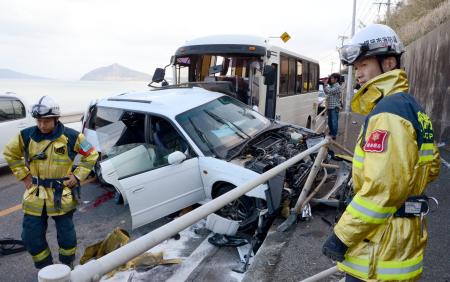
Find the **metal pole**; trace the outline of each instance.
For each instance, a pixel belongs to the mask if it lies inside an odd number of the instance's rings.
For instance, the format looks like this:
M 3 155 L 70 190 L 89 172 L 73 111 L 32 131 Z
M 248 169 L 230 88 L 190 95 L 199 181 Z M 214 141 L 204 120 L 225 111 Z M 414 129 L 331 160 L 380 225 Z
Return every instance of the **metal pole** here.
M 339 34 L 338 39 L 341 39 L 341 48 L 343 45 L 344 40 L 348 38 L 348 37 L 344 35 L 340 35 Z M 342 63 L 341 65 L 341 60 L 339 60 L 339 74 L 341 74 L 341 67 Z
M 321 164 L 324 159 L 326 158 L 328 151 L 328 147 L 324 146 L 320 148 L 320 149 L 309 174 L 307 179 L 304 185 L 300 195 L 293 209 L 293 210 L 296 214 L 297 215 L 301 213 L 303 206 L 303 204 L 306 198 L 309 193 L 313 183 L 318 173 L 321 168 Z
M 345 105 L 345 121 L 344 138 L 344 142 L 342 143 L 346 144 L 347 140 L 348 130 L 348 126 L 350 115 L 350 108 L 351 100 L 353 92 L 353 79 L 352 66 L 348 66 L 347 85 L 347 89 Z M 353 37 L 355 32 L 355 28 L 356 6 L 356 0 L 353 0 L 353 7 L 352 26 L 351 37 Z
M 314 275 L 303 280 L 300 281 L 303 282 L 315 282 L 325 278 L 339 271 L 340 270 L 336 267 L 338 266 L 335 266 L 328 269 Z
M 264 183 L 282 171 L 293 165 L 330 142 L 330 138 L 326 138 L 314 146 L 308 149 L 279 165 L 273 168 L 253 179 L 248 181 L 225 194 L 180 217 L 157 229 L 137 239 L 114 251 L 96 260 L 92 260 L 85 264 L 77 267 L 71 272 L 71 281 L 76 282 L 86 282 L 97 281 L 106 273 L 127 262 L 188 227 L 243 195 L 257 186 Z

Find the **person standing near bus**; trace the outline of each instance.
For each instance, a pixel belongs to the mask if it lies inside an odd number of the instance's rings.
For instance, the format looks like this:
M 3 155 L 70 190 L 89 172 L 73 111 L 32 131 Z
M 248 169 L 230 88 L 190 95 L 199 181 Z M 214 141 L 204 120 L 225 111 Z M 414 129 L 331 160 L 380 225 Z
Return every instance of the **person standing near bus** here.
M 352 111 L 367 116 L 354 152 L 352 173 L 354 196 L 336 225 L 334 231 L 324 244 L 322 250 L 325 255 L 337 261 L 339 269 L 346 272 L 346 281 L 416 281 L 421 275 L 423 268 L 423 258 L 428 236 L 424 219 L 429 210 L 428 203 L 430 199 L 424 195 L 426 186 L 438 177 L 440 169 L 439 151 L 434 143 L 434 135 L 431 120 L 422 108 L 408 92 L 409 88 L 406 73 L 398 67 L 404 48 L 397 34 L 388 25 L 372 24 L 363 29 L 352 38 L 350 45 L 343 46 L 340 51 L 341 61 L 345 64 L 354 66 L 356 78 L 361 87 L 352 99 Z
M 326 98 L 328 121 L 329 134 L 330 134 L 333 140 L 335 140 L 338 132 L 338 126 L 339 112 L 341 103 L 340 99 L 341 95 L 341 87 L 339 83 L 340 79 L 340 74 L 334 73 L 329 76 L 328 83 L 324 85 L 324 91 Z
M 76 192 L 79 192 L 79 183 L 86 178 L 92 169 L 98 157 L 98 153 L 88 142 L 83 135 L 73 129 L 67 128 L 59 121 L 60 113 L 59 105 L 47 96 L 43 96 L 32 108 L 32 115 L 36 120 L 36 125 L 22 130 L 5 146 L 4 155 L 10 168 L 17 179 L 23 182 L 26 189 L 23 198 L 22 207 L 24 212 L 22 238 L 27 251 L 31 254 L 35 267 L 39 269 L 54 263 L 46 238 L 46 234 L 48 223 L 48 215 L 53 218 L 56 226 L 59 249 L 59 258 L 60 262 L 72 267 L 75 256 L 77 242 L 75 230 L 72 218 L 77 204 Z M 76 154 L 81 156 L 74 170 L 74 161 Z

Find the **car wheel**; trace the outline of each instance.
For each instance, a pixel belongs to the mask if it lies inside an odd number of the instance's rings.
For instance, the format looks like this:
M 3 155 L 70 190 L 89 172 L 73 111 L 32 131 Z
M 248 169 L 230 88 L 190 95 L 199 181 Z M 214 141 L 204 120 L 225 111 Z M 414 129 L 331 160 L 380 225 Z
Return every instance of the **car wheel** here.
M 244 195 L 231 202 L 216 212 L 216 214 L 222 217 L 235 221 L 239 221 L 239 227 L 238 231 L 243 232 L 248 232 L 253 231 L 256 226 L 258 218 L 258 215 L 256 207 L 255 199 Z M 218 197 L 230 191 L 236 187 L 230 184 L 229 184 L 220 187 L 216 193 L 215 197 Z

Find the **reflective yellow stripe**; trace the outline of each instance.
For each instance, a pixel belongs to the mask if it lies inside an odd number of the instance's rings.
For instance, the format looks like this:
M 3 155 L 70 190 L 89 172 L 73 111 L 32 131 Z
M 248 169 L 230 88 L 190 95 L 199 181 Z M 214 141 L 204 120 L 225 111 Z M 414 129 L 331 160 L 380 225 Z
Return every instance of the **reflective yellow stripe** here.
M 42 203 L 41 205 L 30 202 L 26 201 L 28 202 L 23 202 L 22 207 L 24 211 L 29 211 L 35 213 L 41 214 L 44 204 Z
M 380 206 L 368 200 L 356 195 L 351 202 L 347 208 L 347 211 L 354 216 L 359 218 L 367 222 L 371 223 L 378 224 L 382 223 L 394 213 L 398 210 L 394 207 L 386 207 Z
M 423 256 L 421 256 L 416 258 L 404 261 L 378 261 L 377 263 L 376 278 L 380 280 L 404 280 L 413 278 L 417 276 L 422 272 L 423 268 Z M 370 261 L 367 259 L 362 259 L 354 257 L 345 256 L 345 260 L 341 263 L 338 262 L 339 269 L 355 276 L 359 278 L 368 279 Z
M 353 275 L 360 278 L 368 278 L 369 268 L 369 260 L 345 256 L 345 259 L 342 263 L 338 262 L 337 264 L 340 270 Z
M 415 277 L 421 273 L 423 269 L 423 256 L 421 256 L 416 258 L 404 261 L 379 261 L 377 265 L 377 278 L 384 280 L 403 280 L 410 279 Z
M 434 144 L 432 143 L 423 143 L 421 146 L 420 150 L 433 150 L 434 148 Z
M 357 168 L 362 168 L 363 166 L 364 159 L 365 155 L 364 151 L 361 149 L 359 145 L 356 145 L 353 160 L 353 166 Z
M 50 250 L 51 249 L 47 248 L 45 250 L 37 254 L 38 255 L 33 255 L 32 258 L 34 262 L 38 262 L 42 261 L 47 258 L 50 254 Z
M 53 162 L 58 163 L 71 163 L 73 162 L 69 159 L 53 159 Z
M 12 169 L 19 167 L 26 165 L 25 164 L 23 160 L 18 160 L 14 161 L 8 162 L 8 166 Z
M 420 163 L 432 161 L 434 156 L 434 144 L 432 143 L 423 143 L 421 146 L 419 153 L 419 161 Z
M 79 167 L 89 170 L 89 172 L 91 171 L 94 166 L 95 165 L 89 162 L 81 162 L 78 164 L 78 168 Z
M 64 256 L 70 256 L 75 254 L 76 252 L 76 247 L 72 247 L 74 248 L 67 249 L 59 248 L 59 253 Z

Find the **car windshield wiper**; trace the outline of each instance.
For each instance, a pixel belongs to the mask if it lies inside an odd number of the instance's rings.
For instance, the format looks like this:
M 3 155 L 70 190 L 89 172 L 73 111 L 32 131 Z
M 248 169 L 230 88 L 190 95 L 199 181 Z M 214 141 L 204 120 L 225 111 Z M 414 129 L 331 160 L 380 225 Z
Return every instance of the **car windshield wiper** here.
M 206 137 L 206 136 L 197 126 L 190 117 L 188 119 L 195 131 L 199 137 L 207 146 L 211 153 L 215 155 L 220 157 L 220 156 L 214 148 L 212 144 L 210 142 Z
M 244 130 L 232 122 L 225 119 L 207 110 L 204 110 L 205 114 L 206 113 L 219 123 L 227 125 L 230 129 L 232 129 L 234 133 L 243 139 L 247 139 L 251 138 L 250 136 L 243 131 Z

